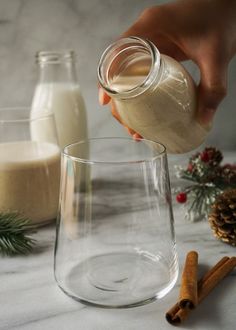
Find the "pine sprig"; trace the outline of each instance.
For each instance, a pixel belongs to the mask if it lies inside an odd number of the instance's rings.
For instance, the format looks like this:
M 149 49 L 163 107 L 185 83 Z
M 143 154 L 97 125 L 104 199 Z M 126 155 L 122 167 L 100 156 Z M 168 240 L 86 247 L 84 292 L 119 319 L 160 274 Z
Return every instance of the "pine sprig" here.
M 218 194 L 222 193 L 225 189 L 232 188 L 236 188 L 236 166 L 232 164 L 221 165 L 223 158 L 222 152 L 213 147 L 207 147 L 202 152 L 198 152 L 190 158 L 187 168 L 178 167 L 177 176 L 179 178 L 192 183 L 177 194 L 176 198 L 179 203 L 185 203 L 187 206 L 186 218 L 187 218 L 193 221 L 199 220 L 202 218 L 207 217 L 211 206 L 214 202 Z
M 30 220 L 22 216 L 15 212 L 8 212 L 6 213 L 0 213 L 0 254 L 4 256 L 8 255 L 9 256 L 20 254 L 27 254 L 31 252 L 35 243 L 35 240 L 25 234 L 28 226 L 29 226 Z

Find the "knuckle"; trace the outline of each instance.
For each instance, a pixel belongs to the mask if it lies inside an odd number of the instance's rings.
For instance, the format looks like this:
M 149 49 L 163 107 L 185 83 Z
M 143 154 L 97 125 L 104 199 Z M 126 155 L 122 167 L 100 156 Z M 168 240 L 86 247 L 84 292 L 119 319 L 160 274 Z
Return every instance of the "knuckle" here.
M 157 7 L 149 7 L 147 8 L 141 13 L 140 18 L 141 20 L 150 22 L 151 21 L 152 21 L 157 12 Z
M 219 99 L 220 100 L 224 98 L 227 94 L 227 90 L 226 86 L 222 85 L 213 85 L 209 87 L 209 91 L 212 96 L 216 99 Z
M 227 89 L 225 84 L 221 83 L 213 84 L 214 83 L 209 83 L 204 86 L 202 91 L 203 93 L 203 97 L 209 105 L 209 106 L 211 105 L 213 107 L 221 102 L 227 94 Z

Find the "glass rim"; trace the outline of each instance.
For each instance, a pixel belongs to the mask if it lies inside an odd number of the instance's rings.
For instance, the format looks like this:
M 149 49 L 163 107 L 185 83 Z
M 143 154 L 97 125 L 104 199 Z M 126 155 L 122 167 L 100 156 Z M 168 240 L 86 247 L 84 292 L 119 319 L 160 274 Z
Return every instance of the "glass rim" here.
M 115 137 L 106 137 L 90 138 L 73 143 L 68 145 L 63 148 L 61 152 L 63 156 L 72 160 L 76 162 L 81 163 L 95 165 L 102 165 L 106 164 L 115 165 L 136 164 L 148 163 L 152 162 L 161 157 L 165 155 L 166 155 L 166 148 L 162 143 L 153 141 L 152 140 L 144 139 L 143 138 L 134 140 L 133 138 L 125 137 L 117 137 L 113 136 Z M 66 149 L 77 146 L 78 145 L 83 145 L 92 141 L 99 141 L 110 140 L 120 140 L 136 143 L 146 142 L 153 145 L 157 145 L 163 149 L 160 151 L 155 151 L 158 153 L 154 156 L 149 158 L 144 158 L 136 160 L 115 161 L 97 160 L 91 160 L 84 158 L 71 155 L 67 152 L 66 153 Z
M 41 115 L 37 115 L 37 117 L 30 117 L 31 115 L 30 113 L 31 107 L 25 107 L 21 106 L 23 107 L 0 107 L 0 124 L 20 123 L 36 121 L 37 120 L 44 119 L 52 117 L 54 117 L 54 113 L 50 111 L 48 111 Z M 16 113 L 22 111 L 23 113 L 23 111 L 27 112 L 27 115 L 25 117 L 21 118 L 10 118 L 2 119 L 1 117 L 1 113 L 6 112 L 11 112 L 15 111 Z

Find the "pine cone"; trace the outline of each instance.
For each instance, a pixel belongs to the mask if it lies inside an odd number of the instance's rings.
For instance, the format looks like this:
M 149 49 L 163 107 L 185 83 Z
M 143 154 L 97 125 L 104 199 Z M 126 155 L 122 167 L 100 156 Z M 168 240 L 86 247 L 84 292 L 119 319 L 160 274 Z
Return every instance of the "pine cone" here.
M 220 150 L 219 150 L 214 147 L 206 147 L 204 150 L 205 153 L 208 154 L 209 159 L 208 164 L 211 166 L 215 167 L 219 165 L 223 159 L 223 156 Z
M 221 194 L 217 196 L 214 204 L 212 205 L 210 214 L 209 215 L 209 222 L 215 236 L 224 242 L 236 246 L 236 189 L 230 189 L 232 190 L 227 190 Z
M 236 169 L 235 165 L 227 164 L 221 167 L 221 176 L 224 182 L 229 185 L 233 185 L 236 184 Z

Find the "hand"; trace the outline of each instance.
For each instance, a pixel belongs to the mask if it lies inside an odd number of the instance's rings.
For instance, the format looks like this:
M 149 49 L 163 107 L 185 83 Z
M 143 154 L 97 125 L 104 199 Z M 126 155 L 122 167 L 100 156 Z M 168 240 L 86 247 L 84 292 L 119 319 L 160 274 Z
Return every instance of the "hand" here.
M 168 55 L 179 61 L 191 60 L 197 64 L 200 70 L 201 79 L 198 88 L 198 104 L 197 115 L 199 122 L 205 125 L 209 124 L 212 120 L 216 110 L 222 99 L 226 96 L 227 88 L 227 72 L 229 63 L 236 52 L 236 0 L 180 0 L 174 2 L 159 6 L 152 7 L 145 10 L 138 19 L 121 37 L 137 36 L 149 39 L 155 44 L 161 53 Z M 105 104 L 109 103 L 109 97 L 100 89 L 100 103 Z M 112 111 L 113 115 L 121 122 L 113 104 Z

